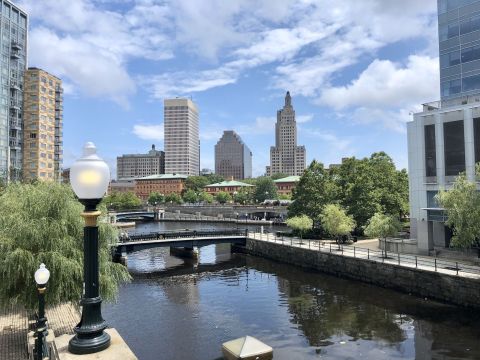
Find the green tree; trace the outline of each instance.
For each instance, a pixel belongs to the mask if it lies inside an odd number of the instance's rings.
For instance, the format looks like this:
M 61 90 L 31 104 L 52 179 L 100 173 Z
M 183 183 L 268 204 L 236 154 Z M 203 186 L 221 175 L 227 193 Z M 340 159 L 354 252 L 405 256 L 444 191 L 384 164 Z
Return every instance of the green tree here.
M 278 200 L 291 200 L 292 198 L 292 196 L 287 194 L 280 194 L 278 198 L 280 199 Z
M 155 204 L 155 203 L 159 204 L 164 202 L 165 201 L 165 197 L 164 195 L 157 192 L 151 192 L 148 198 L 148 203 L 151 204 Z
M 293 202 L 289 207 L 288 216 L 291 217 L 302 215 L 306 215 L 312 219 L 317 220 L 319 219 L 319 215 L 323 212 L 323 209 L 326 204 L 334 202 L 337 196 L 338 190 L 328 171 L 326 171 L 322 163 L 320 163 L 314 160 L 305 171 L 293 192 L 292 198 Z
M 84 207 L 78 202 L 70 188 L 64 185 L 47 182 L 40 182 L 36 184 L 10 184 L 0 196 L 0 283 L 0 304 L 20 304 L 31 309 L 38 307 L 37 294 L 33 276 L 40 263 L 45 263 L 51 274 L 46 295 L 46 303 L 52 305 L 67 302 L 78 302 L 82 294 L 83 286 L 83 232 L 84 222 L 80 215 Z M 117 293 L 119 284 L 130 279 L 127 268 L 111 261 L 110 245 L 117 241 L 117 231 L 109 223 L 99 220 L 99 251 L 100 291 L 103 298 L 107 300 L 113 300 Z M 100 208 L 104 214 L 106 210 L 102 204 Z
M 370 237 L 374 237 L 383 238 L 384 242 L 385 257 L 387 257 L 387 251 L 386 240 L 388 236 L 395 236 L 401 229 L 401 224 L 399 220 L 393 216 L 380 213 L 376 213 L 369 221 L 367 226 L 365 229 L 365 235 Z
M 188 189 L 183 195 L 183 200 L 187 203 L 194 203 L 198 202 L 198 197 L 194 190 Z
M 476 183 L 467 180 L 465 173 L 459 175 L 456 179 L 452 189 L 448 191 L 440 191 L 437 197 L 439 204 L 445 209 L 447 217 L 446 224 L 453 229 L 453 234 L 451 242 L 452 246 L 462 248 L 466 248 L 476 244 L 480 236 L 480 195 L 476 188 Z M 479 169 L 477 163 L 477 174 L 479 174 Z
M 113 192 L 107 196 L 103 199 L 103 203 L 109 208 L 112 208 L 116 210 L 120 210 L 133 209 L 138 207 L 142 205 L 142 200 L 136 196 L 133 192 Z
M 406 170 L 397 171 L 392 159 L 383 152 L 382 152 L 372 154 L 371 158 L 357 159 L 355 157 L 344 159 L 339 167 L 330 170 L 330 174 L 338 189 L 335 200 L 339 202 L 355 220 L 358 228 L 364 227 L 368 221 L 375 213 L 380 212 L 400 218 L 408 213 L 408 176 Z
M 165 196 L 165 202 L 168 203 L 182 204 L 183 202 L 182 198 L 179 194 L 175 193 L 170 193 Z
M 221 204 L 224 204 L 232 200 L 232 198 L 230 194 L 226 192 L 221 191 L 217 193 L 215 197 L 216 201 Z
M 212 203 L 214 198 L 213 197 L 212 195 L 204 191 L 202 191 L 201 193 L 200 191 L 198 198 L 200 202 L 202 202 L 210 204 Z
M 301 239 L 303 238 L 303 234 L 307 231 L 313 228 L 313 220 L 309 217 L 305 215 L 300 215 L 302 216 L 297 216 L 289 218 L 286 221 L 287 226 L 291 227 L 293 229 L 299 233 Z
M 243 189 L 238 192 L 234 193 L 234 197 L 233 198 L 234 202 L 240 204 L 244 205 L 250 202 L 251 196 L 251 195 L 248 190 L 244 189 Z
M 254 201 L 261 203 L 268 199 L 278 199 L 277 188 L 271 177 L 260 177 L 256 179 L 254 192 L 253 197 Z
M 321 215 L 321 220 L 322 228 L 333 237 L 336 239 L 338 236 L 347 235 L 351 233 L 355 227 L 355 222 L 352 217 L 346 214 L 345 210 L 336 204 L 329 204 L 325 206 L 325 207 Z

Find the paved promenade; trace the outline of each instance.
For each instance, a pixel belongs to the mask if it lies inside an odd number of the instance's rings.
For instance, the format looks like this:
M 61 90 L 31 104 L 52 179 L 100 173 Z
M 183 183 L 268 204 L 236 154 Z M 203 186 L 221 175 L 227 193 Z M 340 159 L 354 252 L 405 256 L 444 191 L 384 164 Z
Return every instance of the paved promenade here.
M 32 330 L 35 322 L 34 315 L 19 307 L 13 306 L 6 308 L 0 309 L 0 360 L 24 360 L 28 359 L 27 350 L 27 334 L 29 330 Z M 56 336 L 73 333 L 73 327 L 79 322 L 80 314 L 76 307 L 69 303 L 46 309 L 46 314 L 50 331 L 53 331 Z
M 348 245 L 338 245 L 330 241 L 317 240 L 313 240 L 285 237 L 280 237 L 270 233 L 266 233 L 248 232 L 249 237 L 258 240 L 266 241 L 290 246 L 330 253 L 343 256 L 356 258 L 404 267 L 435 272 L 462 277 L 476 279 L 480 279 L 480 267 L 468 263 L 429 256 L 422 256 L 389 252 L 386 258 L 383 251 L 372 249 L 371 243 L 364 247 Z

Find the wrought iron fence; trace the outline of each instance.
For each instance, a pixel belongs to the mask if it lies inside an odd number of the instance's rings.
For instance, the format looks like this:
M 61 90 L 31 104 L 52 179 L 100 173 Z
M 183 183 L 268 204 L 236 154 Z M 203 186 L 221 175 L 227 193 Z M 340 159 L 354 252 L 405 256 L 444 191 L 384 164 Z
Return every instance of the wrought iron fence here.
M 480 276 L 480 266 L 473 265 L 441 258 L 413 255 L 388 252 L 384 250 L 376 250 L 355 246 L 332 243 L 324 240 L 319 240 L 303 239 L 296 237 L 277 236 L 276 234 L 266 232 L 262 233 L 250 231 L 248 235 L 254 239 L 277 243 L 287 246 L 291 246 L 324 252 L 361 259 L 412 268 L 458 275 L 467 275 Z

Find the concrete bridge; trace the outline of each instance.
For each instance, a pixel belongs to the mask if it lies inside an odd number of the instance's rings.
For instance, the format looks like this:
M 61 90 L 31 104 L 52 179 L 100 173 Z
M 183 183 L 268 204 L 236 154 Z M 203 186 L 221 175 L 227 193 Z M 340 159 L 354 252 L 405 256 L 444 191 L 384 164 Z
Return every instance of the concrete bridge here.
M 268 219 L 281 217 L 282 218 L 286 218 L 288 210 L 287 206 L 242 205 L 201 205 L 187 204 L 181 205 L 165 204 L 164 206 L 166 212 L 207 216 L 218 216 L 236 219 L 243 219 L 247 218 L 251 219 L 256 218 L 261 219 L 265 218 Z
M 138 219 L 146 221 L 149 220 L 151 221 L 158 220 L 159 216 L 159 213 L 155 211 L 151 211 L 145 210 L 147 211 L 127 211 L 115 213 L 109 213 L 110 221 L 112 223 L 114 223 L 118 221 L 133 220 L 137 220 Z
M 126 263 L 127 256 L 129 252 L 139 251 L 151 248 L 160 247 L 170 247 L 171 251 L 180 256 L 195 257 L 195 248 L 216 244 L 228 243 L 233 244 L 245 245 L 248 231 L 239 229 L 232 229 L 230 230 L 202 230 L 182 231 L 158 232 L 121 236 L 115 245 L 113 251 L 114 259 L 120 260 L 120 262 Z

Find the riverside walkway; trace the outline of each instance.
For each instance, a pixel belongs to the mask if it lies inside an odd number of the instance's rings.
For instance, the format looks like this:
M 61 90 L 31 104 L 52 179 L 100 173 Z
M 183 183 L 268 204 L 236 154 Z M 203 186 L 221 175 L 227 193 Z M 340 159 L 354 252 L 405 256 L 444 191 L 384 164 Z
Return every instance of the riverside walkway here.
M 33 330 L 35 321 L 34 315 L 19 307 L 11 306 L 6 308 L 0 309 L 0 360 L 28 360 L 27 347 L 27 332 Z M 64 334 L 73 334 L 73 329 L 80 320 L 80 314 L 77 308 L 70 304 L 64 304 L 46 309 L 46 316 L 48 320 L 49 331 L 53 331 L 56 337 Z
M 462 262 L 437 258 L 429 256 L 422 256 L 406 254 L 392 253 L 388 252 L 386 258 L 384 251 L 348 245 L 337 244 L 327 240 L 313 240 L 279 236 L 271 233 L 248 232 L 248 238 L 274 243 L 285 246 L 289 246 L 319 251 L 326 253 L 332 253 L 336 255 L 360 259 L 409 268 L 413 268 L 426 271 L 435 272 L 462 277 L 476 279 L 480 279 L 480 267 Z

